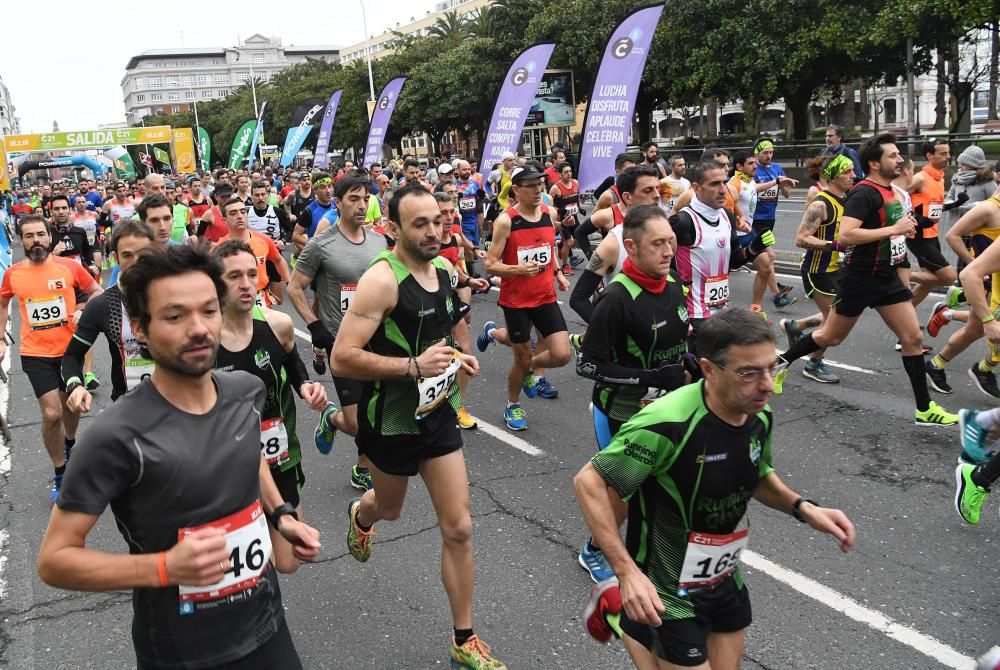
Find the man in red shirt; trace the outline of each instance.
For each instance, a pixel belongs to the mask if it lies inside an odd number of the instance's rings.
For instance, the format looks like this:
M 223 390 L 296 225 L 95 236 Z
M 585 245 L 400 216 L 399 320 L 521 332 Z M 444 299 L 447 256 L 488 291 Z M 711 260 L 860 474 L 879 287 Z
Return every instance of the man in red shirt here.
M 251 247 L 258 262 L 258 287 L 257 303 L 262 307 L 270 307 L 283 301 L 285 290 L 290 274 L 288 266 L 276 245 L 271 239 L 249 229 L 246 208 L 240 196 L 233 196 L 221 204 L 220 208 L 229 233 L 220 242 L 231 239 L 243 241 Z

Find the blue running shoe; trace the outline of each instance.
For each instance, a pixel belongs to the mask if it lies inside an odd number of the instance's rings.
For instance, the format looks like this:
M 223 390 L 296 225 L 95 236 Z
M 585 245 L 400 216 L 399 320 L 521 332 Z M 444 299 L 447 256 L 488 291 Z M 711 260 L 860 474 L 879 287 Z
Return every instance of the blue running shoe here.
M 496 323 L 492 321 L 487 321 L 483 326 L 482 330 L 476 340 L 477 347 L 480 352 L 485 352 L 489 346 L 495 342 L 491 331 L 497 327 Z
M 526 376 L 522 385 L 522 388 L 526 396 L 530 399 L 534 399 L 538 394 L 537 380 L 533 371 L 530 370 Z
M 535 388 L 538 396 L 547 399 L 552 399 L 557 398 L 559 393 L 557 389 L 550 384 L 544 377 L 538 377 L 536 381 Z
M 961 409 L 958 414 L 963 450 L 958 462 L 976 465 L 984 463 L 991 457 L 992 453 L 986 451 L 985 447 L 988 431 L 976 423 L 977 410 L 969 409 Z
M 55 475 L 52 481 L 52 487 L 50 493 L 50 503 L 54 505 L 58 498 L 60 491 L 61 487 L 62 475 Z
M 574 268 L 576 268 L 583 264 L 587 259 L 583 256 L 576 255 L 571 252 L 570 259 L 570 265 Z
M 785 308 L 797 302 L 797 298 L 787 293 L 779 293 L 774 296 L 773 301 L 776 308 Z
M 504 413 L 505 423 L 510 430 L 519 431 L 526 430 L 527 426 L 526 416 L 525 412 L 520 405 L 515 403 L 505 408 Z
M 591 546 L 591 537 L 585 541 L 578 558 L 579 564 L 589 573 L 592 580 L 596 583 L 615 577 L 615 575 L 601 550 Z
M 317 449 L 324 455 L 329 454 L 332 450 L 336 433 L 336 429 L 329 419 L 339 410 L 334 403 L 329 402 L 323 411 L 314 432 L 314 439 Z

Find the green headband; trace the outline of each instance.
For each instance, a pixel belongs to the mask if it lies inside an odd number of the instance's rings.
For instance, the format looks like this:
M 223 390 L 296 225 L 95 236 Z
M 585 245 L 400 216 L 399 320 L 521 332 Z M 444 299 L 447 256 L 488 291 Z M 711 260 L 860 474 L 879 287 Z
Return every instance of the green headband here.
M 774 145 L 772 141 L 768 139 L 761 139 L 754 147 L 754 153 L 758 154 L 765 150 L 769 149 L 773 149 Z
M 823 167 L 822 174 L 827 183 L 831 181 L 849 169 L 853 171 L 854 165 L 852 160 L 842 155 L 837 154 Z
M 317 186 L 327 184 L 332 184 L 333 182 L 332 177 L 323 177 L 313 181 L 313 186 Z

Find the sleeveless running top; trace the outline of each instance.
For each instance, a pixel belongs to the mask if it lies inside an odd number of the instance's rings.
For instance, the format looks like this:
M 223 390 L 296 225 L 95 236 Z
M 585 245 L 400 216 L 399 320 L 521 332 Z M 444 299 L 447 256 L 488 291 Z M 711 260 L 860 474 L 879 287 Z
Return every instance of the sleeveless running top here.
M 451 228 L 451 236 L 449 242 L 446 243 L 442 242 L 439 252 L 439 256 L 445 258 L 454 265 L 458 265 L 459 248 L 457 235 L 461 234 L 461 226 L 453 224 Z
M 1000 227 L 983 226 L 971 232 L 972 242 L 972 254 L 978 257 L 996 240 L 1000 237 Z M 990 309 L 995 310 L 1000 304 L 1000 272 L 995 272 L 991 274 L 989 285 L 990 295 Z M 990 197 L 985 202 L 1000 208 L 1000 200 L 994 197 Z M 988 206 L 984 204 L 980 206 Z
M 136 209 L 132 200 L 127 199 L 124 205 L 118 204 L 117 200 L 111 200 L 109 215 L 112 225 L 116 224 L 122 220 L 127 220 L 133 217 L 136 213 Z
M 555 185 L 559 193 L 554 199 L 554 204 L 558 210 L 557 215 L 561 219 L 571 215 L 577 215 L 579 212 L 579 200 L 580 194 L 578 181 L 573 179 L 568 189 L 560 180 Z
M 617 240 L 618 248 L 618 254 L 615 266 L 605 277 L 605 283 L 607 284 L 619 274 L 627 257 L 627 252 L 623 243 L 623 227 L 617 224 L 609 233 Z
M 683 282 L 690 286 L 687 296 L 687 307 L 690 318 L 699 319 L 709 318 L 714 312 L 722 309 L 727 305 L 729 296 L 729 265 L 731 252 L 732 224 L 728 215 L 722 213 L 717 224 L 713 226 L 696 213 L 690 206 L 679 211 L 691 217 L 696 238 L 691 246 L 678 246 L 675 258 L 678 271 Z
M 923 216 L 936 221 L 933 226 L 917 231 L 917 235 L 926 239 L 938 238 L 938 223 L 943 212 L 944 196 L 944 172 L 936 170 L 929 165 L 925 165 L 922 170 L 925 176 L 923 190 L 919 193 L 913 193 L 911 197 L 914 209 L 923 206 Z
M 281 232 L 280 221 L 273 205 L 269 205 L 263 214 L 258 214 L 255 207 L 251 207 L 248 212 L 248 228 L 253 231 L 270 238 L 276 241 L 281 239 Z
M 839 233 L 839 227 L 843 214 L 844 197 L 838 197 L 825 190 L 818 192 L 815 199 L 823 202 L 826 208 L 826 214 L 815 234 L 817 238 L 829 242 L 835 241 Z M 839 252 L 831 249 L 819 251 L 820 250 L 807 249 L 804 254 L 799 268 L 813 274 L 836 272 L 839 268 Z
M 504 307 L 519 308 L 529 308 L 556 302 L 553 274 L 556 266 L 555 259 L 555 232 L 552 221 L 550 211 L 546 206 L 542 206 L 539 221 L 529 221 L 524 219 L 516 208 L 510 208 L 505 211 L 511 221 L 511 230 L 501 258 L 502 262 L 508 265 L 521 265 L 536 261 L 542 269 L 534 276 L 509 276 L 504 278 L 501 284 L 498 304 Z

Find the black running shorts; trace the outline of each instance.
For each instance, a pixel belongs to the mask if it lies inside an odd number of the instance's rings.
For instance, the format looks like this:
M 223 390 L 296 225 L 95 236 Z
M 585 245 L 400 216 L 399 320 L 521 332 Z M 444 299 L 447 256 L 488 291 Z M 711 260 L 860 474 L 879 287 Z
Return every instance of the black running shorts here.
M 838 298 L 834 303 L 834 308 L 838 314 L 848 317 L 859 317 L 866 308 L 875 308 L 910 301 L 913 293 L 902 283 L 894 268 L 890 274 L 881 274 L 873 276 L 862 272 L 857 272 L 844 268 L 838 273 Z
M 925 270 L 935 273 L 949 265 L 942 252 L 939 239 L 935 237 L 933 238 L 907 238 L 906 243 L 909 250 L 915 256 L 920 267 Z
M 812 273 L 802 270 L 801 275 L 805 296 L 812 299 L 814 293 L 818 293 L 832 297 L 836 297 L 838 287 L 837 272 Z
M 21 362 L 22 370 L 28 378 L 36 397 L 40 398 L 47 393 L 56 390 L 63 390 L 63 383 L 61 373 L 61 357 L 48 357 L 26 356 L 21 355 Z
M 519 308 L 502 306 L 509 337 L 513 344 L 522 344 L 530 341 L 532 325 L 538 330 L 542 337 L 547 337 L 557 332 L 567 331 L 566 321 L 556 301 L 535 307 L 525 308 Z

